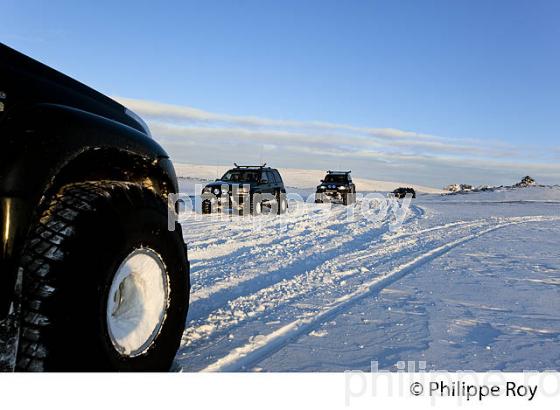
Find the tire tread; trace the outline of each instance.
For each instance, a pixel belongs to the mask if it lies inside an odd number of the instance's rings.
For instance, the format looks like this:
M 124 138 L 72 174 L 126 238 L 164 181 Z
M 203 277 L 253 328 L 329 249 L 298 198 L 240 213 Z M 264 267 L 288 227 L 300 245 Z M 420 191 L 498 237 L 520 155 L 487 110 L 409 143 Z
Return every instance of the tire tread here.
M 84 213 L 95 212 L 98 201 L 109 200 L 112 194 L 118 192 L 125 192 L 129 201 L 131 196 L 144 197 L 142 186 L 130 183 L 106 181 L 69 184 L 62 188 L 54 197 L 36 225 L 31 231 L 26 242 L 21 260 L 21 267 L 23 271 L 23 280 L 21 329 L 16 366 L 16 371 L 45 371 L 45 360 L 48 356 L 48 348 L 44 338 L 44 333 L 50 322 L 48 315 L 44 311 L 43 307 L 47 301 L 57 294 L 58 287 L 56 278 L 50 273 L 50 266 L 64 259 L 63 241 L 73 238 L 75 234 L 73 227 L 77 217 Z M 155 194 L 150 196 L 157 200 Z

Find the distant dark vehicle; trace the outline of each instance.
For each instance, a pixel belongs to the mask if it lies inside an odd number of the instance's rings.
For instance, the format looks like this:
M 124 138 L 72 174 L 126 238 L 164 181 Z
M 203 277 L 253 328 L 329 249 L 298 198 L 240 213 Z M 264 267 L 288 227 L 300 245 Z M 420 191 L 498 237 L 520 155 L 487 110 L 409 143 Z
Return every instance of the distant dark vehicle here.
M 202 214 L 209 214 L 229 210 L 243 214 L 249 213 L 253 215 L 260 215 L 265 207 L 278 214 L 285 213 L 288 205 L 286 197 L 286 190 L 280 174 L 277 169 L 269 167 L 264 164 L 260 166 L 240 165 L 234 164 L 235 168 L 229 170 L 220 178 L 204 187 L 202 191 Z
M 175 223 L 173 232 L 168 229 L 168 197 L 178 191 L 174 168 L 166 152 L 152 139 L 148 128 L 136 114 L 102 94 L 0 43 L 0 349 L 5 353 L 13 346 L 16 371 L 164 371 L 170 369 L 183 333 L 189 298 L 189 266 L 180 226 Z
M 321 180 L 321 184 L 316 188 L 315 203 L 332 202 L 340 202 L 345 205 L 356 203 L 356 188 L 350 175 L 351 171 L 327 171 L 327 174 L 323 180 Z
M 412 198 L 416 198 L 416 193 L 414 189 L 410 187 L 400 187 L 393 191 L 393 194 L 396 198 L 401 199 L 406 198 L 407 194 L 412 196 Z

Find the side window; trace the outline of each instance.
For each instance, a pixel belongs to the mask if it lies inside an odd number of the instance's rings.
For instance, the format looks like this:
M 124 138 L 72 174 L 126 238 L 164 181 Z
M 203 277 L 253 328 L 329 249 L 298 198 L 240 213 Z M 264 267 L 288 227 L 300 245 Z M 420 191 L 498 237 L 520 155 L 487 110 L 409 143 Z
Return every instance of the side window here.
M 274 176 L 272 172 L 268 171 L 266 173 L 266 177 L 265 177 L 268 181 L 269 183 L 274 184 L 276 182 Z
M 276 170 L 273 171 L 273 172 L 275 176 L 276 182 L 280 184 L 284 183 L 283 182 L 281 177 L 278 171 Z

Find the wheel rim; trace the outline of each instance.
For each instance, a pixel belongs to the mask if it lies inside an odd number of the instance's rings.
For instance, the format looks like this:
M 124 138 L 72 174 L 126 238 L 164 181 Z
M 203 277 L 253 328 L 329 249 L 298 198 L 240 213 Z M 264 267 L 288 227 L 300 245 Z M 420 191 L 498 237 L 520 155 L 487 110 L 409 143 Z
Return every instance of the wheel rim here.
M 167 270 L 159 254 L 148 248 L 139 248 L 130 253 L 120 265 L 113 278 L 107 301 L 106 317 L 109 336 L 114 347 L 121 355 L 131 357 L 142 354 L 151 346 L 161 329 L 168 306 L 168 298 L 169 294 Z

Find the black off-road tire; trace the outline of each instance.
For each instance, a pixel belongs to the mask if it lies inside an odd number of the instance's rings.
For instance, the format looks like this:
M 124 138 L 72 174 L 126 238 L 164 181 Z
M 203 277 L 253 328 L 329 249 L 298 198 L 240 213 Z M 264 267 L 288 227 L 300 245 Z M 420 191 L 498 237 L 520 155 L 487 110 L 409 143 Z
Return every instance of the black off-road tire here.
M 288 204 L 286 196 L 286 193 L 281 192 L 277 192 L 276 196 L 277 206 L 277 214 L 280 215 L 284 214 L 287 212 Z
M 257 202 L 253 200 L 253 197 L 251 197 L 250 200 L 250 214 L 254 216 L 257 216 L 262 214 L 262 206 L 263 206 L 262 202 Z
M 23 272 L 20 340 L 17 354 L 16 371 L 165 371 L 170 368 L 179 345 L 184 328 L 189 298 L 189 272 L 180 225 L 172 232 L 167 229 L 167 206 L 163 199 L 150 191 L 135 184 L 105 181 L 66 185 L 54 198 L 27 239 L 21 262 Z M 168 303 L 165 317 L 155 338 L 146 350 L 135 356 L 121 355 L 111 342 L 106 318 L 108 292 L 114 275 L 126 255 L 138 248 L 149 248 L 158 253 L 165 265 L 168 281 Z
M 204 200 L 202 203 L 202 214 L 211 214 L 212 212 L 211 205 L 211 201 L 209 200 Z
M 356 203 L 356 194 L 352 192 L 351 192 L 343 195 L 343 205 L 347 205 L 345 206 L 351 205 Z

